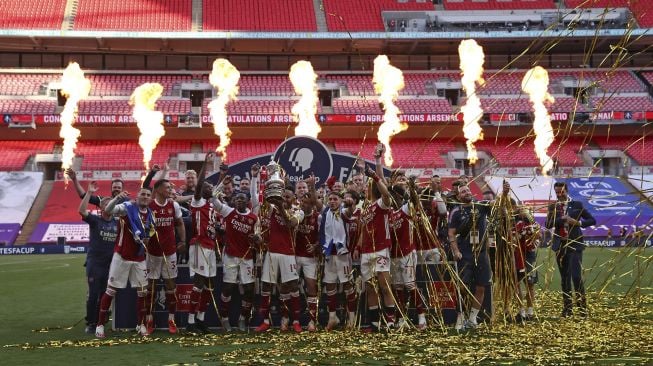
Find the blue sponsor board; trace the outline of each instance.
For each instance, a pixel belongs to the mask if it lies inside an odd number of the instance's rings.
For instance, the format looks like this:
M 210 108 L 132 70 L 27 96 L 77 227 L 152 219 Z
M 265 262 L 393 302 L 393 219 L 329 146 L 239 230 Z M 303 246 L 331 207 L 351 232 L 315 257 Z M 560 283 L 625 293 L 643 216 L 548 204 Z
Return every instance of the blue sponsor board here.
M 583 202 L 584 208 L 596 218 L 597 222 L 595 226 L 584 231 L 591 231 L 592 236 L 608 236 L 608 230 L 612 230 L 612 235 L 617 235 L 624 226 L 630 234 L 640 228 L 649 233 L 653 227 L 653 206 L 636 191 L 621 180 L 614 177 L 591 177 L 587 178 L 570 178 L 562 180 L 567 183 L 568 191 L 571 198 Z
M 41 254 L 82 254 L 87 252 L 87 246 L 83 245 L 68 245 L 48 244 L 43 245 L 26 245 L 14 246 L 0 247 L 0 255 L 18 255 Z

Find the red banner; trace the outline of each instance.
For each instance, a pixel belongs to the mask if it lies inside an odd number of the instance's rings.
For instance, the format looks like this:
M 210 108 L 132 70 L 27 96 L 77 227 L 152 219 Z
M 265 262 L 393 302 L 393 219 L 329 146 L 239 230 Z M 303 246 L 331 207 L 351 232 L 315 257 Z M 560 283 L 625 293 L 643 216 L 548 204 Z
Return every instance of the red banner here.
M 277 123 L 286 124 L 293 123 L 293 116 L 288 114 L 234 114 L 228 116 L 228 124 L 273 124 Z M 320 114 L 315 117 L 321 124 L 330 124 L 341 123 L 346 124 L 369 123 L 383 123 L 383 114 Z M 413 124 L 421 124 L 463 122 L 463 117 L 461 113 L 454 114 L 430 113 L 419 113 L 417 114 L 401 114 L 399 117 L 402 122 Z M 589 114 L 591 120 L 606 121 L 653 120 L 653 111 L 640 112 L 618 111 L 604 111 Z M 104 115 L 93 115 L 83 114 L 78 116 L 77 124 L 84 125 L 98 125 L 111 124 L 124 125 L 135 124 L 135 119 L 130 115 L 108 114 Z M 33 119 L 36 124 L 59 124 L 61 116 L 52 114 L 46 115 L 13 114 L 5 114 L 5 122 L 12 121 L 18 123 L 30 123 Z M 520 113 L 492 113 L 488 115 L 491 122 L 518 123 Z M 550 114 L 552 121 L 566 121 L 571 117 L 571 113 L 563 112 L 554 112 Z M 164 119 L 165 125 L 176 125 L 183 116 L 175 115 L 165 115 Z M 210 115 L 201 115 L 202 125 L 211 123 Z
M 6 122 L 19 123 L 27 123 L 31 124 L 33 120 L 32 115 L 26 114 L 13 114 L 11 115 L 5 115 L 9 117 L 8 118 L 4 117 Z
M 176 286 L 177 302 L 177 312 L 190 312 L 191 308 L 191 301 L 190 301 L 193 285 L 191 284 L 179 284 Z
M 429 289 L 428 293 L 429 295 L 429 304 L 432 308 L 441 309 L 455 309 L 457 302 L 457 292 L 453 281 L 436 281 L 428 283 Z
M 93 115 L 79 114 L 75 124 L 88 125 L 119 124 L 136 124 L 136 122 L 131 115 L 108 114 L 106 115 Z M 60 124 L 60 115 L 34 115 L 34 121 L 38 124 Z M 179 119 L 177 115 L 164 115 L 164 124 L 176 124 Z

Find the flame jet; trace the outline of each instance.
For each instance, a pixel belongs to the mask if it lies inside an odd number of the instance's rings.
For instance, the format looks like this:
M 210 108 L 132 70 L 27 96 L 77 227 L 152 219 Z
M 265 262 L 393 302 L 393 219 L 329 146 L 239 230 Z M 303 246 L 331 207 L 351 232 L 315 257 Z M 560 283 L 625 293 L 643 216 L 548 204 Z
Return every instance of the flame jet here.
M 393 163 L 392 150 L 391 152 L 390 141 L 393 136 L 407 129 L 409 124 L 401 122 L 398 115 L 401 113 L 399 109 L 394 103 L 398 97 L 400 92 L 404 87 L 404 81 L 403 74 L 401 70 L 391 65 L 387 56 L 380 55 L 375 58 L 374 62 L 373 83 L 377 94 L 379 94 L 379 102 L 382 103 L 384 111 L 384 121 L 379 128 L 377 135 L 378 141 L 384 145 L 385 150 L 384 155 L 384 159 L 386 166 L 390 167 Z
M 78 106 L 79 101 L 85 98 L 89 95 L 91 86 L 90 80 L 86 78 L 78 63 L 72 61 L 64 71 L 60 82 L 61 86 L 61 94 L 67 98 L 65 105 L 60 117 L 61 126 L 59 136 L 64 139 L 62 153 L 62 169 L 66 170 L 72 166 L 77 141 L 81 134 L 80 130 L 72 126 L 77 118 Z M 68 181 L 68 176 L 64 175 L 66 185 Z
M 316 119 L 315 115 L 317 112 L 317 105 L 319 101 L 317 90 L 317 76 L 310 62 L 301 60 L 291 66 L 289 77 L 296 93 L 301 97 L 291 110 L 298 124 L 295 130 L 295 136 L 301 135 L 316 138 L 321 130 L 321 128 Z
M 229 101 L 235 100 L 239 90 L 238 84 L 240 79 L 240 72 L 226 59 L 219 58 L 214 61 L 212 71 L 209 76 L 209 80 L 212 86 L 218 90 L 218 97 L 209 103 L 208 106 L 214 128 L 214 133 L 219 137 L 220 141 L 216 151 L 220 155 L 223 162 L 226 162 L 227 155 L 225 150 L 230 143 L 231 132 L 228 126 L 227 112 L 226 106 Z
M 534 143 L 535 151 L 540 161 L 543 174 L 546 175 L 553 167 L 553 162 L 547 151 L 548 147 L 553 143 L 554 139 L 553 129 L 551 123 L 551 118 L 545 105 L 545 101 L 552 103 L 556 100 L 548 92 L 549 79 L 547 71 L 539 65 L 527 71 L 522 81 L 522 90 L 529 95 L 530 100 L 533 106 L 534 116 L 533 128 L 536 136 Z
M 136 121 L 140 132 L 139 143 L 143 151 L 143 160 L 146 170 L 149 170 L 149 164 L 151 160 L 153 151 L 156 147 L 161 137 L 165 135 L 165 130 L 163 124 L 164 116 L 162 112 L 155 110 L 157 100 L 160 98 L 163 92 L 163 86 L 158 83 L 144 83 L 136 88 L 132 94 L 129 102 L 133 107 L 133 116 Z
M 478 159 L 477 151 L 474 144 L 476 142 L 483 139 L 483 132 L 481 127 L 478 122 L 483 115 L 483 111 L 480 100 L 476 93 L 476 83 L 481 87 L 484 83 L 482 76 L 483 72 L 484 56 L 483 48 L 473 39 L 461 41 L 459 48 L 460 67 L 462 76 L 461 82 L 467 96 L 465 104 L 461 109 L 463 116 L 463 130 L 466 141 L 468 153 L 468 160 L 473 165 Z

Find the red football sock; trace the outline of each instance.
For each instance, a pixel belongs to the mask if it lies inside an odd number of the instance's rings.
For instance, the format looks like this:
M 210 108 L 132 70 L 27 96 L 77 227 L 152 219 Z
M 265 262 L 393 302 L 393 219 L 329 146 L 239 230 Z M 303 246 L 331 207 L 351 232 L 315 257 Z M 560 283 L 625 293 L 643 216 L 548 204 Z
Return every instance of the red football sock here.
M 300 295 L 298 291 L 297 292 L 291 293 L 290 304 L 290 309 L 292 312 L 294 321 L 299 321 L 301 312 L 300 299 Z
M 261 292 L 261 298 L 259 310 L 259 313 L 262 319 L 265 320 L 269 318 L 270 298 L 270 293 L 268 292 Z
M 190 313 L 194 314 L 198 312 L 200 298 L 202 293 L 202 290 L 198 288 L 194 287 L 193 288 L 190 297 L 190 302 L 191 306 Z
M 201 294 L 201 295 L 198 307 L 198 311 L 201 312 L 206 312 L 207 308 L 208 308 L 209 302 L 212 302 L 212 290 L 208 288 L 204 288 Z
M 103 325 L 106 323 L 107 319 L 107 314 L 111 305 L 113 299 L 113 295 L 111 295 L 105 292 L 101 297 L 99 314 L 98 317 L 98 325 Z
M 356 312 L 357 308 L 357 301 L 356 292 L 354 288 L 345 291 L 345 292 L 347 304 L 347 308 L 348 312 Z

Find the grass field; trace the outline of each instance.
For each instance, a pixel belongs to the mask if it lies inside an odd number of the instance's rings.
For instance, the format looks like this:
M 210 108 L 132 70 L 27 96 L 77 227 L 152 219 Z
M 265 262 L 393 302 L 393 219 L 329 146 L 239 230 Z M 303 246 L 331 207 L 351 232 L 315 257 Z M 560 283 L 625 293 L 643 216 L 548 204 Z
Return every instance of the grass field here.
M 549 250 L 541 250 L 539 257 L 541 275 L 537 310 L 540 320 L 523 326 L 499 323 L 462 334 L 456 334 L 450 330 L 434 329 L 424 332 L 381 334 L 365 334 L 342 331 L 327 333 L 282 334 L 275 330 L 262 335 L 218 334 L 199 338 L 183 336 L 167 336 L 160 332 L 154 337 L 143 339 L 129 333 L 120 333 L 99 342 L 84 332 L 85 284 L 82 255 L 16 256 L 0 257 L 0 344 L 2 348 L 1 363 L 5 365 L 34 364 L 132 364 L 137 365 L 206 364 L 362 364 L 567 364 L 571 363 L 600 364 L 653 364 L 653 249 L 610 249 L 592 248 L 585 251 L 586 280 L 589 292 L 591 315 L 589 319 L 560 319 L 559 277 Z

